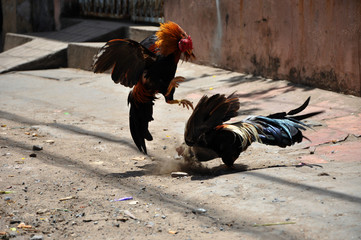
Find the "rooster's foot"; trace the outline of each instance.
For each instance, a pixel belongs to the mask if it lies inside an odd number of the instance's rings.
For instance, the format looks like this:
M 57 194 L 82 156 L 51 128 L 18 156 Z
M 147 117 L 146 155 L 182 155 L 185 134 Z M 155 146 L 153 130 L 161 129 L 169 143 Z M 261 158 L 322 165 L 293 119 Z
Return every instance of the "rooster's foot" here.
M 171 92 L 173 88 L 177 88 L 178 87 L 180 83 L 185 81 L 185 78 L 180 76 L 178 76 L 174 78 L 170 83 L 168 87 L 167 92 L 165 96 L 168 96 Z
M 192 102 L 189 102 L 191 101 L 184 99 L 180 99 L 182 100 L 171 100 L 166 102 L 169 104 L 174 104 L 183 105 L 181 106 L 188 108 L 186 109 L 192 108 L 190 109 L 194 109 Z

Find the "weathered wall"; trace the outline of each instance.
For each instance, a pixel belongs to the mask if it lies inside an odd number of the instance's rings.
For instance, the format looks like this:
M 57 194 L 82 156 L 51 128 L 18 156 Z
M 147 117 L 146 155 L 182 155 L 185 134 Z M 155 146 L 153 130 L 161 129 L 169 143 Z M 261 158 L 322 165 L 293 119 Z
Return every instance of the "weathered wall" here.
M 2 28 L 2 39 L 4 39 L 7 33 L 23 33 L 43 31 L 50 31 L 54 30 L 54 18 L 53 14 L 54 10 L 54 5 L 53 1 L 58 2 L 53 0 L 1 0 L 0 3 L 2 6 L 3 21 Z
M 165 19 L 177 22 L 192 36 L 198 62 L 217 66 L 238 71 L 251 73 L 277 79 L 287 79 L 293 82 L 300 83 L 331 90 L 361 96 L 361 0 L 355 0 L 307 0 L 201 0 L 166 0 L 165 5 Z

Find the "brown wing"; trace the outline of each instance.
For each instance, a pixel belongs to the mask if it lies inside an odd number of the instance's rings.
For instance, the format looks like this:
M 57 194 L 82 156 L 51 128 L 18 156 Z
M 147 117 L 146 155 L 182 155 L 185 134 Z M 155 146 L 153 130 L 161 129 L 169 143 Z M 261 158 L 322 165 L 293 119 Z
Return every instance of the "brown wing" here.
M 186 125 L 185 132 L 185 143 L 191 146 L 197 143 L 200 138 L 201 138 L 202 134 L 213 129 L 217 126 L 228 120 L 233 117 L 237 116 L 237 112 L 240 106 L 239 100 L 232 94 L 226 98 L 225 95 L 216 94 L 210 97 L 204 95 L 195 108 Z
M 147 69 L 156 61 L 156 55 L 137 42 L 129 39 L 115 39 L 106 43 L 99 51 L 99 52 L 95 57 L 93 65 L 93 71 L 96 73 L 101 73 L 106 71 L 111 68 L 113 68 L 111 76 L 113 81 L 116 83 L 120 83 L 125 86 L 129 87 L 133 87 L 138 81 L 142 76 L 145 70 Z

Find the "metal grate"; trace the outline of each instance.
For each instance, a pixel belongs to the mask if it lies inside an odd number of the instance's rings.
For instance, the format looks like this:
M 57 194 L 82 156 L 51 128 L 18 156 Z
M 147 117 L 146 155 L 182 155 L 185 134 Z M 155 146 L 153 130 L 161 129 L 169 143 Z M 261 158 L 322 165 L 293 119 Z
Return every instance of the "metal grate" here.
M 94 16 L 104 18 L 129 19 L 133 21 L 138 21 L 154 23 L 164 22 L 164 9 L 163 11 L 164 0 L 79 0 L 80 9 L 83 16 Z

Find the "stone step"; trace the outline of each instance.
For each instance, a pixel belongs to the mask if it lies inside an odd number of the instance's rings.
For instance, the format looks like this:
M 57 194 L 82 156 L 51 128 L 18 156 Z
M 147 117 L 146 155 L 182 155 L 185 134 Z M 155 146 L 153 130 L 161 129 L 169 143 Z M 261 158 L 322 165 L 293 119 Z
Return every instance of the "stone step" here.
M 27 70 L 44 69 L 51 68 L 66 67 L 67 63 L 66 51 L 68 44 L 60 41 L 48 40 L 40 38 L 35 38 L 35 39 L 16 47 L 10 49 L 0 54 L 0 73 L 3 73 L 11 71 Z
M 77 24 L 56 32 L 51 32 L 33 33 L 30 35 L 8 33 L 5 39 L 4 52 L 0 53 L 0 73 L 23 70 L 31 70 L 64 67 L 78 68 L 86 70 L 90 70 L 93 59 L 99 48 L 105 44 L 105 41 L 116 38 L 129 38 L 137 41 L 141 41 L 146 37 L 155 33 L 159 27 L 149 26 L 142 26 L 126 23 L 108 21 L 88 20 L 82 20 Z M 102 41 L 102 43 L 90 42 L 91 41 Z

